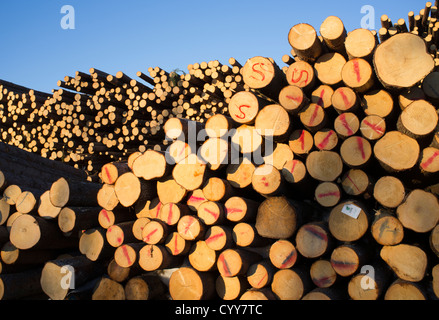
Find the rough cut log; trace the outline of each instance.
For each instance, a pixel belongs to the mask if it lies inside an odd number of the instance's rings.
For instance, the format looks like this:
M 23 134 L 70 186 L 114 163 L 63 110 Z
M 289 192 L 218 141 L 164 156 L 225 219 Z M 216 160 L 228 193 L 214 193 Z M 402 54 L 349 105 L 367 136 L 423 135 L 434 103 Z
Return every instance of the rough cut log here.
M 374 86 L 375 82 L 374 72 L 370 64 L 366 60 L 359 58 L 355 58 L 350 60 L 343 66 L 342 71 L 342 79 L 344 84 L 348 87 L 353 88 L 356 92 L 363 93 L 368 91 Z
M 200 272 L 190 267 L 182 267 L 172 273 L 169 282 L 169 291 L 173 300 L 208 300 L 214 297 L 215 293 L 215 279 L 211 273 Z
M 350 280 L 348 286 L 348 293 L 351 299 L 356 300 L 377 300 L 383 297 L 388 288 L 388 286 L 391 280 L 390 276 L 389 271 L 385 266 L 383 266 L 381 261 L 368 266 L 374 268 L 365 272 L 365 273 L 361 272 L 353 276 Z
M 373 153 L 375 157 L 379 162 L 383 168 L 389 172 L 400 172 L 408 170 L 414 167 L 418 160 L 420 152 L 420 148 L 418 143 L 415 139 L 411 138 L 406 135 L 396 131 L 390 131 L 383 136 L 374 146 Z
M 394 245 L 401 243 L 404 237 L 404 228 L 401 222 L 392 212 L 387 210 L 382 209 L 376 212 L 375 217 L 371 225 L 371 232 L 372 236 L 378 244 L 385 246 L 385 245 L 389 246 Z
M 230 301 L 231 300 L 236 300 L 240 298 L 250 287 L 249 283 L 244 276 L 227 277 L 219 275 L 216 280 L 215 284 L 216 288 L 216 292 L 219 297 L 224 300 Z
M 205 235 L 205 241 L 208 247 L 216 251 L 221 251 L 227 249 L 232 248 L 235 244 L 233 237 L 233 231 L 231 227 L 227 226 L 214 225 L 210 227 L 207 231 Z
M 157 220 L 151 220 L 151 221 L 147 223 L 144 227 L 142 231 L 142 241 L 148 244 L 161 244 L 163 243 L 170 232 L 170 228 L 169 227 L 165 222 Z
M 206 165 L 196 154 L 192 154 L 175 165 L 173 170 L 172 175 L 175 181 L 184 188 L 189 191 L 192 191 L 200 188 L 205 180 L 206 170 Z
M 10 241 L 19 249 L 25 250 L 32 248 L 47 249 L 74 248 L 77 244 L 77 239 L 69 237 L 65 237 L 56 224 L 39 217 L 26 214 L 23 214 L 16 219 L 10 231 Z
M 228 249 L 220 253 L 217 260 L 217 268 L 221 275 L 229 277 L 240 275 L 245 275 L 247 272 L 249 267 L 256 262 L 262 259 L 258 253 L 241 248 L 237 248 L 235 249 Z
M 385 88 L 390 89 L 398 89 L 411 88 L 425 78 L 434 69 L 434 61 L 428 52 L 425 43 L 421 37 L 410 33 L 401 33 L 392 37 L 377 47 L 374 55 L 373 62 L 377 77 Z
M 351 276 L 357 272 L 370 258 L 370 254 L 366 248 L 357 243 L 358 244 L 345 244 L 338 247 L 334 249 L 331 255 L 331 264 L 334 269 L 336 273 L 342 277 L 347 277 Z
M 264 107 L 269 104 L 269 102 L 249 91 L 241 91 L 234 94 L 231 98 L 229 104 L 228 111 L 230 116 L 236 123 L 241 124 L 253 124 L 259 111 Z
M 109 245 L 106 240 L 105 233 L 105 229 L 101 228 L 95 228 L 86 230 L 80 237 L 78 247 L 81 254 L 85 255 L 88 259 L 92 261 L 104 260 L 114 255 L 115 248 Z
M 384 300 L 399 300 L 403 301 L 414 300 L 427 300 L 428 296 L 424 288 L 417 283 L 400 279 L 397 279 L 389 286 L 384 296 Z
M 341 178 L 341 185 L 345 193 L 350 196 L 360 196 L 366 199 L 372 198 L 371 197 L 373 186 L 373 182 L 371 177 L 364 171 L 360 169 L 349 169 Z
M 106 210 L 111 211 L 118 207 L 120 203 L 115 191 L 115 185 L 103 184 L 99 190 L 97 196 L 97 201 L 99 206 Z
M 260 203 L 251 199 L 236 196 L 230 198 L 226 201 L 224 205 L 226 212 L 226 216 L 229 221 L 234 222 L 247 222 L 253 220 L 256 216 Z
M 328 208 L 333 207 L 338 204 L 340 200 L 342 195 L 340 186 L 333 182 L 321 182 L 315 189 L 315 199 L 317 203 L 324 207 Z
M 290 133 L 291 127 L 291 120 L 288 113 L 281 105 L 277 104 L 272 104 L 266 106 L 258 112 L 255 121 L 255 127 L 259 134 L 261 134 L 264 138 L 276 141 L 285 141 L 288 137 Z
M 385 134 L 386 130 L 386 124 L 385 119 L 380 116 L 372 114 L 367 116 L 362 119 L 360 125 L 360 129 L 361 135 L 365 138 L 370 141 L 374 141 L 378 140 Z
M 343 169 L 343 162 L 341 156 L 337 153 L 333 151 L 312 151 L 308 156 L 306 160 L 306 166 L 309 173 L 313 178 L 319 181 L 324 182 L 332 182 L 336 180 L 341 174 Z
M 419 233 L 423 233 L 431 231 L 436 226 L 439 221 L 439 203 L 437 197 L 433 194 L 420 189 L 412 190 L 405 199 L 397 208 L 396 213 L 399 220 L 405 228 L 412 230 Z
M 275 300 L 277 299 L 275 295 L 270 288 L 255 289 L 253 288 L 246 291 L 246 292 L 242 294 L 239 300 L 247 300 L 251 301 L 264 300 Z
M 137 202 L 143 199 L 151 200 L 157 196 L 157 187 L 155 182 L 151 181 L 142 180 L 138 178 L 135 174 L 131 172 L 127 172 L 118 178 L 114 186 L 116 196 L 120 204 L 125 207 L 129 207 L 133 205 Z
M 346 38 L 345 44 L 346 52 L 349 58 L 350 59 L 361 58 L 366 60 L 371 61 L 376 48 L 377 44 L 376 38 L 370 30 L 361 28 L 349 32 Z
M 258 90 L 265 95 L 274 99 L 277 99 L 279 92 L 285 83 L 285 76 L 276 63 L 272 59 L 258 56 L 248 59 L 247 61 L 242 69 L 242 75 L 244 83 L 250 87 L 250 88 Z
M 363 94 L 361 101 L 362 107 L 366 115 L 374 115 L 379 116 L 385 119 L 387 119 L 391 117 L 396 109 L 394 104 L 394 100 L 391 94 L 387 91 L 383 89 L 377 89 Z
M 263 164 L 255 169 L 252 178 L 252 186 L 254 190 L 265 197 L 274 196 L 278 194 L 282 191 L 283 184 L 282 175 L 278 169 L 271 165 L 267 164 Z
M 328 288 L 332 286 L 336 282 L 338 277 L 336 273 L 331 264 L 330 260 L 324 259 L 317 259 L 310 267 L 310 276 L 314 284 L 319 288 Z
M 52 219 L 57 218 L 62 208 L 54 206 L 50 200 L 50 190 L 47 190 L 40 196 L 38 208 L 38 214 L 42 217 L 48 219 Z
M 100 276 L 105 272 L 105 268 L 103 264 L 94 262 L 83 256 L 74 256 L 69 258 L 52 260 L 47 262 L 41 272 L 41 280 L 40 278 L 41 287 L 45 294 L 52 300 L 64 300 L 71 288 L 77 288 L 90 280 Z
M 296 61 L 295 63 L 291 64 L 288 68 L 286 72 L 286 79 L 289 85 L 294 85 L 302 89 L 306 93 L 313 89 L 316 82 L 317 77 L 316 76 L 316 72 L 311 64 L 305 61 Z
M 191 266 L 195 269 L 201 272 L 205 272 L 214 270 L 216 266 L 216 263 L 218 255 L 217 251 L 213 249 L 208 246 L 206 241 L 200 240 L 193 244 L 191 249 L 188 255 L 188 259 Z
M 165 285 L 161 280 L 159 276 L 154 275 L 143 274 L 132 278 L 128 280 L 124 287 L 126 300 L 148 300 L 163 299 L 167 289 Z
M 97 195 L 101 187 L 101 185 L 97 183 L 81 181 L 70 181 L 64 178 L 60 178 L 51 185 L 50 192 L 50 198 L 53 205 L 58 207 L 71 206 L 84 206 L 89 207 L 98 206 L 97 199 Z
M 167 249 L 164 245 L 154 245 L 146 244 L 140 249 L 139 253 L 138 262 L 140 267 L 145 271 L 149 272 L 161 269 L 171 269 L 180 266 L 181 264 L 182 257 L 172 255 Z
M 323 51 L 323 47 L 315 29 L 310 25 L 305 23 L 301 23 L 296 25 L 291 28 L 288 35 L 288 39 L 289 43 L 294 50 L 297 55 L 300 59 L 309 61 L 313 62 L 321 55 Z
M 372 146 L 370 142 L 364 138 L 359 136 L 353 136 L 348 138 L 341 144 L 340 149 L 340 155 L 343 161 L 348 167 L 353 168 L 361 168 L 365 166 L 369 162 L 373 155 Z
M 323 150 L 330 151 L 336 148 L 338 144 L 339 140 L 339 139 L 335 130 L 334 130 L 326 128 L 320 130 L 314 134 L 314 144 L 319 150 Z
M 425 146 L 430 143 L 435 130 L 437 127 L 439 118 L 435 107 L 427 101 L 423 100 L 418 100 L 407 106 L 401 113 L 397 122 L 397 127 L 399 131 L 408 136 L 417 140 L 420 144 Z
M 320 27 L 320 33 L 323 38 L 323 40 L 327 47 L 331 50 L 342 54 L 346 52 L 345 46 L 345 42 L 347 34 L 345 27 L 342 21 L 339 17 L 333 16 L 328 16 L 323 22 Z
M 395 273 L 402 280 L 413 282 L 420 282 L 425 276 L 427 265 L 427 255 L 422 249 L 416 246 L 405 244 L 400 244 L 395 246 L 385 246 L 381 249 L 380 254 L 381 257 Z
M 147 180 L 159 179 L 166 176 L 170 173 L 170 166 L 167 162 L 166 156 L 162 153 L 154 150 L 147 150 L 133 162 L 132 172 L 138 177 Z
M 291 200 L 283 196 L 278 197 L 269 197 L 259 206 L 255 225 L 259 235 L 271 239 L 287 239 L 293 235 L 300 223 L 302 213 L 299 205 Z
M 123 285 L 115 281 L 104 275 L 101 277 L 93 291 L 92 300 L 103 301 L 114 301 L 125 300 L 125 293 Z
M 183 238 L 178 232 L 172 232 L 171 235 L 170 233 L 164 243 L 166 247 L 172 255 L 177 256 L 182 256 L 186 255 L 189 251 L 191 247 L 191 241 L 188 241 Z
M 247 272 L 247 280 L 252 288 L 260 289 L 267 286 L 272 282 L 273 276 L 276 270 L 269 260 L 265 259 L 261 261 L 254 264 L 250 266 Z
M 302 129 L 297 129 L 292 132 L 288 142 L 290 148 L 293 152 L 294 154 L 298 156 L 305 157 L 310 153 L 314 146 L 314 141 L 313 136 L 308 130 Z
M 293 115 L 298 114 L 307 104 L 309 100 L 301 88 L 295 85 L 288 85 L 281 90 L 279 94 L 279 102 L 282 107 L 288 112 Z
M 399 206 L 405 198 L 406 194 L 405 187 L 401 180 L 393 176 L 383 176 L 377 180 L 374 186 L 373 196 L 378 203 L 387 208 L 395 208 Z
M 125 243 L 117 248 L 114 253 L 114 260 L 120 267 L 124 268 L 137 267 L 138 265 L 137 263 L 139 255 L 139 252 L 144 245 L 144 243 Z
M 437 224 L 436 226 L 431 232 L 429 238 L 429 242 L 431 250 L 438 256 L 439 256 L 439 227 Z
M 299 253 L 303 256 L 311 259 L 320 257 L 332 250 L 332 246 L 333 240 L 326 223 L 312 222 L 314 223 L 308 223 L 300 227 L 296 235 L 296 246 Z
M 322 129 L 326 126 L 327 122 L 327 115 L 323 107 L 318 104 L 311 103 L 306 107 L 299 113 L 299 117 L 300 121 L 307 130 L 313 133 L 317 132 L 318 130 Z
M 328 218 L 328 223 L 331 234 L 334 237 L 339 241 L 352 242 L 356 241 L 363 237 L 367 231 L 369 226 L 370 215 L 364 205 L 357 201 L 347 200 L 342 202 L 333 208 Z
M 288 269 L 279 270 L 274 274 L 272 283 L 271 284 L 271 289 L 278 299 L 283 300 L 299 300 L 310 291 L 313 289 L 313 286 L 309 276 L 309 273 L 301 268 L 294 268 Z
M 292 267 L 296 264 L 298 257 L 298 253 L 295 245 L 291 241 L 287 240 L 278 240 L 270 246 L 269 253 L 269 257 L 270 261 L 276 268 L 281 269 L 287 269 Z
M 349 87 L 344 86 L 336 89 L 332 96 L 332 105 L 335 110 L 340 114 L 344 113 L 351 112 L 355 113 L 359 108 L 359 99 L 357 93 L 353 89 Z
M 108 163 L 103 166 L 101 170 L 101 180 L 105 183 L 110 184 L 114 184 L 118 178 L 118 177 L 127 172 L 131 169 L 128 164 L 127 162 L 111 162 L 113 163 Z
M 228 165 L 226 171 L 226 175 L 227 179 L 234 188 L 240 189 L 244 189 L 250 186 L 252 181 L 252 177 L 256 167 L 250 159 L 246 157 L 241 157 Z
M 340 138 L 342 139 L 346 139 L 356 134 L 360 128 L 360 121 L 358 117 L 355 113 L 349 112 L 344 112 L 339 115 L 334 121 L 334 129 L 337 133 Z

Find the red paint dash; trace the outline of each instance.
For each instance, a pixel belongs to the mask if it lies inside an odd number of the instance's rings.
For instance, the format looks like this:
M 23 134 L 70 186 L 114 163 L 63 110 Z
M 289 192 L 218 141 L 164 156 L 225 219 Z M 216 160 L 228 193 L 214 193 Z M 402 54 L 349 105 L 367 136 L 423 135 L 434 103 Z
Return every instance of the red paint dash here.
M 366 156 L 365 154 L 363 141 L 361 137 L 357 137 L 357 143 L 361 153 L 362 159 L 365 160 Z
M 218 213 L 214 212 L 207 208 L 204 208 L 204 211 L 208 213 L 214 217 L 214 219 L 217 219 L 219 215 Z
M 174 242 L 175 252 L 174 250 L 174 255 L 177 255 L 179 253 L 178 248 L 178 238 L 179 237 L 175 236 Z
M 280 267 L 280 269 L 283 269 L 290 265 L 294 263 L 296 258 L 296 252 L 294 249 L 285 259 L 282 263 Z
M 383 134 L 384 130 L 379 126 L 377 124 L 373 124 L 366 120 L 364 120 L 364 124 L 365 124 L 377 133 L 379 134 Z
M 173 203 L 170 203 L 170 206 L 168 215 L 168 219 L 167 224 L 170 225 L 172 224 L 172 217 L 173 213 L 172 211 Z
M 317 196 L 320 198 L 330 197 L 331 196 L 340 197 L 340 192 L 336 191 L 335 192 L 331 192 L 320 194 Z
M 348 98 L 344 92 L 343 89 L 339 89 L 339 92 L 342 97 L 343 100 L 346 107 L 350 106 L 350 102 Z
M 309 233 L 310 233 L 315 236 L 321 240 L 325 241 L 326 242 L 328 241 L 328 237 L 325 233 L 320 231 L 314 227 L 312 226 L 307 226 L 303 229 Z
M 104 170 L 106 174 L 108 180 L 110 184 L 114 182 L 113 181 L 111 177 L 111 175 L 107 167 L 104 167 Z
M 436 151 L 426 162 L 421 164 L 422 168 L 425 169 L 429 167 L 433 162 L 438 155 L 439 157 L 439 151 Z
M 223 266 L 224 276 L 232 276 L 230 269 L 226 260 L 223 254 L 221 254 L 219 258 L 219 259 Z
M 346 177 L 352 184 L 357 190 L 359 192 L 361 192 L 357 185 L 355 183 L 348 174 Z
M 354 71 L 357 77 L 357 82 L 360 82 L 361 81 L 361 77 L 360 68 L 358 60 L 355 59 L 351 62 L 353 62 Z
M 102 212 L 104 216 L 110 224 L 110 221 L 111 223 L 109 216 L 108 217 L 108 213 L 105 209 L 101 209 L 103 210 L 100 212 Z
M 158 231 L 157 227 L 156 229 L 155 229 L 149 233 L 149 234 L 144 237 L 144 242 L 148 242 L 150 241 L 150 237 Z
M 320 107 L 324 107 L 323 104 L 323 99 L 325 92 L 325 90 L 323 89 L 320 94 L 319 101 L 318 99 L 317 105 L 322 106 Z
M 341 114 L 339 118 L 340 118 L 341 121 L 343 126 L 347 129 L 348 133 L 348 135 L 353 135 L 354 132 L 352 130 L 347 122 L 345 113 Z
M 297 167 L 298 161 L 297 160 L 293 160 L 293 165 L 290 171 L 293 175 L 296 165 Z
M 318 111 L 320 106 L 318 105 L 315 106 L 315 107 L 309 123 L 310 126 L 312 126 L 318 115 Z
M 263 277 L 258 281 L 257 286 L 259 286 L 267 277 L 268 276 L 267 273 L 264 273 Z
M 131 265 L 132 262 L 131 261 L 128 250 L 127 251 L 127 246 L 122 246 L 123 253 L 125 257 L 126 258 L 129 265 Z
M 332 131 L 329 131 L 328 133 L 320 144 L 318 145 L 319 149 L 323 149 L 328 145 L 330 137 L 334 134 L 334 131 L 330 130 Z
M 162 205 L 160 201 L 158 205 L 157 204 L 156 217 L 154 218 L 158 218 L 160 212 L 161 206 Z
M 209 243 L 218 239 L 224 236 L 226 234 L 224 233 L 220 233 L 218 234 L 217 234 L 208 238 L 207 240 L 206 238 L 206 243 Z
M 299 142 L 301 142 L 301 146 L 302 152 L 305 148 L 305 130 L 302 130 L 301 137 L 300 135 Z
M 232 208 L 227 208 L 227 214 L 240 213 L 244 211 L 242 209 Z
M 288 95 L 285 97 L 287 98 L 294 101 L 298 103 L 301 103 L 303 101 L 303 97 L 296 97 Z
M 266 181 L 266 177 L 262 177 L 262 179 L 260 180 L 262 180 L 265 187 L 268 187 L 269 185 L 268 181 L 267 183 Z
M 193 196 L 191 196 L 189 200 L 191 202 L 200 202 L 205 200 L 205 198 Z

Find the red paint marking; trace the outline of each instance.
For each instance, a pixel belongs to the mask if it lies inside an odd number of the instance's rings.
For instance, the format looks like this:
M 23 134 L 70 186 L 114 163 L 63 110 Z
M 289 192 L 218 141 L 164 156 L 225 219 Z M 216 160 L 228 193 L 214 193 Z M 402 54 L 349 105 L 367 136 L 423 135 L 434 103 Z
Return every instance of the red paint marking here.
M 299 71 L 295 68 L 293 71 L 292 77 L 291 79 L 292 83 L 298 84 L 301 79 L 302 79 L 304 74 L 306 74 L 306 79 L 299 84 L 303 86 L 307 85 L 309 79 L 309 75 L 308 71 L 304 70 L 301 70 L 299 75 L 297 79 L 294 78 L 296 72 L 298 72 Z
M 100 212 L 102 212 L 104 216 L 110 224 L 110 221 L 111 223 L 109 216 L 108 217 L 108 213 L 105 209 L 101 209 L 103 210 Z
M 189 200 L 189 201 L 194 202 L 200 202 L 205 200 L 205 198 L 193 196 L 191 196 Z
M 318 196 L 319 198 L 323 198 L 333 196 L 339 197 L 340 196 L 340 192 L 336 191 L 335 192 L 331 192 L 320 194 Z
M 269 185 L 268 181 L 267 183 L 266 181 L 266 177 L 262 177 L 262 179 L 260 180 L 262 180 L 265 187 L 268 187 Z
M 218 239 L 224 236 L 226 234 L 224 233 L 219 233 L 221 234 L 217 234 L 208 238 L 207 240 L 206 238 L 206 243 L 209 243 Z
M 318 100 L 317 104 L 322 107 L 324 107 L 323 104 L 323 99 L 325 92 L 325 90 L 323 89 L 320 94 L 319 100 Z
M 170 206 L 168 216 L 168 222 L 167 220 L 168 225 L 171 225 L 172 223 L 172 215 L 173 215 L 172 211 L 173 203 L 170 203 Z
M 312 226 L 305 226 L 304 229 L 309 233 L 310 233 L 315 236 L 321 240 L 325 241 L 326 243 L 328 240 L 328 235 Z
M 246 115 L 243 111 L 242 108 L 251 108 L 251 106 L 246 105 L 242 105 L 238 107 L 238 108 L 241 113 L 242 114 L 235 114 L 235 117 L 242 120 L 243 119 L 245 119 Z
M 175 235 L 174 244 L 175 249 L 174 254 L 177 255 L 179 253 L 178 248 L 178 237 L 176 236 Z
M 121 244 L 123 241 L 122 237 L 118 237 L 117 239 L 117 243 Z
M 318 111 L 320 106 L 318 105 L 316 105 L 310 120 L 309 125 L 312 126 L 318 115 Z
M 223 266 L 223 270 L 225 274 L 223 275 L 228 276 L 232 276 L 230 269 L 225 258 L 223 254 L 221 254 L 219 258 L 219 259 Z
M 154 218 L 158 218 L 160 212 L 161 206 L 162 205 L 160 201 L 158 205 L 157 204 L 156 217 Z
M 212 211 L 207 208 L 204 208 L 204 211 L 208 213 L 214 217 L 214 219 L 218 219 L 219 214 Z
M 428 168 L 433 162 L 435 159 L 435 158 L 439 156 L 439 151 L 436 151 L 426 162 L 421 164 L 421 167 L 424 169 Z
M 361 153 L 362 159 L 365 160 L 366 156 L 365 154 L 363 141 L 361 137 L 357 137 L 357 143 Z
M 353 62 L 354 71 L 356 74 L 357 78 L 357 82 L 360 82 L 361 80 L 360 68 L 358 60 L 353 59 L 355 60 L 351 61 Z
M 227 208 L 227 215 L 230 214 L 236 213 L 240 213 L 244 211 L 242 209 L 232 208 Z
M 340 269 L 356 269 L 358 265 L 357 263 L 342 261 L 334 261 L 334 260 L 330 262 L 333 266 L 334 267 Z
M 264 273 L 263 277 L 258 281 L 257 286 L 259 286 L 267 277 L 267 273 Z
M 107 167 L 105 165 L 104 170 L 105 172 L 108 180 L 110 184 L 114 182 L 113 181 L 111 177 L 111 175 Z
M 192 218 L 190 218 L 187 225 L 186 226 L 184 232 L 184 234 L 188 234 L 186 233 L 188 232 L 190 227 L 193 223 L 195 220 Z
M 313 279 L 314 283 L 319 287 L 325 286 L 333 281 L 332 280 L 333 277 L 329 276 L 325 277 L 323 277 L 319 279 Z
M 263 67 L 266 65 L 263 63 L 257 63 L 252 66 L 252 71 L 260 75 L 261 77 L 261 79 L 257 79 L 254 75 L 249 76 L 254 79 L 260 81 L 264 81 L 266 77 L 265 78 L 265 74 L 261 71 L 264 71 L 272 73 L 272 71 L 271 71 L 266 68 L 264 69 Z M 261 70 L 256 70 L 256 67 L 259 66 Z
M 149 233 L 149 234 L 144 237 L 144 242 L 148 242 L 150 241 L 150 237 L 158 231 L 157 227 L 156 229 L 155 229 Z
M 296 102 L 300 104 L 303 100 L 303 97 L 296 97 L 288 95 L 285 97 Z
M 366 120 L 362 121 L 369 127 L 377 133 L 379 134 L 383 134 L 384 130 L 379 126 L 377 124 L 373 124 Z
M 346 120 L 346 116 L 344 113 L 339 116 L 341 117 L 339 117 L 342 122 L 342 125 L 347 129 L 348 133 L 348 135 L 353 135 L 354 132 L 352 130 Z
M 302 152 L 305 148 L 305 132 L 303 129 L 300 137 L 299 140 L 300 143 L 301 141 L 301 146 Z
M 181 156 L 188 146 L 185 144 L 184 149 L 183 147 L 179 153 L 179 156 Z
M 293 264 L 296 258 L 296 252 L 294 249 L 285 259 L 282 263 L 280 267 L 280 269 L 284 269 L 285 268 L 291 264 Z
M 343 89 L 339 89 L 339 92 L 342 97 L 343 100 L 346 107 L 350 106 L 350 102 L 348 98 L 345 94 Z
M 124 255 L 127 260 L 128 264 L 130 264 L 130 266 L 132 262 L 131 261 L 128 250 L 127 251 L 127 246 L 123 246 L 122 248 L 123 252 Z
M 357 185 L 355 183 L 348 174 L 346 178 L 352 183 L 352 185 L 358 190 L 356 191 L 361 192 Z
M 290 171 L 293 175 L 296 165 L 297 167 L 298 162 L 299 161 L 293 160 L 293 165 Z
M 329 142 L 330 137 L 334 134 L 334 131 L 331 130 L 331 132 L 330 130 L 323 140 L 318 146 L 320 149 L 324 149 L 327 145 Z

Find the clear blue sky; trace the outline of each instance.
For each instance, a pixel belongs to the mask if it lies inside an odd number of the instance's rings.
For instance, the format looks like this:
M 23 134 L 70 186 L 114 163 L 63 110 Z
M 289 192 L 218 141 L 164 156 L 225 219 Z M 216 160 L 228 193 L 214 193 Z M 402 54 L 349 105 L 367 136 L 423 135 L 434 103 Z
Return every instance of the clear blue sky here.
M 282 66 L 281 56 L 290 52 L 287 36 L 291 26 L 305 21 L 318 29 L 325 18 L 330 15 L 337 15 L 342 19 L 348 31 L 359 28 L 363 15 L 361 11 L 362 5 L 374 6 L 376 30 L 380 27 L 379 19 L 382 14 L 388 14 L 393 21 L 406 17 L 409 11 L 419 12 L 425 6 L 426 0 L 341 0 L 337 1 L 275 0 L 268 1 L 248 0 L 221 1 L 201 0 L 192 1 L 112 0 L 18 0 L 10 1 L 2 0 L 0 6 L 0 78 L 38 90 L 47 92 L 57 88 L 56 83 L 67 75 L 73 76 L 77 70 L 87 72 L 92 67 L 114 74 L 120 70 L 135 78 L 136 71 L 147 72 L 147 68 L 158 66 L 168 71 L 179 69 L 186 71 L 188 64 L 216 59 L 225 64 L 232 56 L 243 63 L 249 58 L 258 55 L 271 57 Z M 75 10 L 75 30 L 62 30 L 60 23 L 64 15 L 60 9 L 65 5 L 71 5 Z

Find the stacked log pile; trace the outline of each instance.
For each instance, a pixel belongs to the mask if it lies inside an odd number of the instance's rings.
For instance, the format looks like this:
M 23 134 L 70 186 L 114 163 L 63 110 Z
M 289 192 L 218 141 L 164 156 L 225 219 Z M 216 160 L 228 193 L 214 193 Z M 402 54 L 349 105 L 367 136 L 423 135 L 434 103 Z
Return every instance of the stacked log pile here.
M 358 300 L 439 299 L 439 186 L 437 182 L 439 163 L 437 52 L 437 4 L 427 3 L 418 16 L 409 12 L 407 25 L 401 19 L 395 25 L 384 15 L 378 34 L 362 28 L 348 32 L 339 17 L 331 16 L 324 20 L 318 30 L 304 22 L 290 28 L 288 39 L 293 51 L 282 59 L 286 66 L 282 68 L 271 58 L 255 56 L 242 65 L 230 58 L 228 67 L 216 61 L 190 65 L 188 74 L 169 73 L 159 68 L 149 69 L 149 75 L 137 74 L 146 84 L 141 84 L 122 73 L 112 76 L 96 69 L 66 79 L 58 85 L 70 91 L 58 91 L 51 96 L 38 94 L 41 98 L 35 120 L 61 130 L 60 122 L 76 113 L 81 127 L 94 122 L 94 133 L 60 142 L 73 150 L 80 147 L 90 152 L 90 146 L 103 153 L 93 154 L 92 171 L 98 172 L 99 182 L 81 170 L 0 144 L 7 152 L 0 154 L 0 187 L 4 195 L 0 203 L 4 250 L 26 254 L 39 253 L 31 266 L 26 265 L 22 272 L 33 279 L 25 292 L 17 290 L 24 276 L 16 272 L 0 274 L 5 298 L 16 299 L 42 294 L 52 299 L 205 300 L 215 299 L 234 300 L 278 299 L 283 300 L 346 299 Z M 130 130 L 113 146 L 114 137 L 109 137 L 115 124 L 148 129 L 144 140 Z M 2 82 L 4 88 L 23 92 L 24 96 L 8 94 L 0 100 L 9 107 L 26 98 L 25 89 Z M 70 269 L 74 272 L 74 286 L 66 285 L 66 275 Z M 16 119 L 26 126 L 26 113 Z M 10 215 L 12 205 L 19 214 Z M 76 110 L 69 114 L 70 105 Z M 64 99 L 71 96 L 71 104 Z

